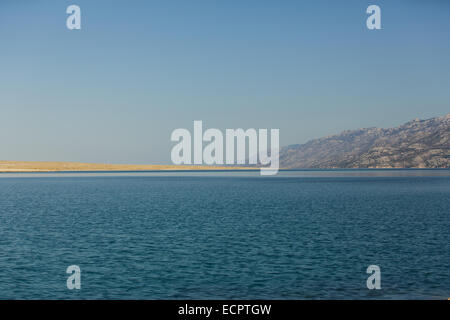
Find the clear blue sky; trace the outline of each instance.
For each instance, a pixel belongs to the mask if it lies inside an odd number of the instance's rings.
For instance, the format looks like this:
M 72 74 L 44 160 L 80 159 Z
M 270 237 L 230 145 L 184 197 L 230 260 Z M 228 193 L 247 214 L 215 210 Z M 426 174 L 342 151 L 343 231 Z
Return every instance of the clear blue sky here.
M 171 146 L 170 135 L 175 128 L 192 128 L 193 120 L 203 120 L 206 127 L 224 128 L 280 128 L 280 145 L 306 142 L 310 139 L 361 127 L 393 127 L 412 119 L 439 116 L 450 113 L 450 1 L 442 0 L 418 1 L 320 1 L 178 0 L 142 1 L 56 0 L 50 1 L 0 0 L 0 160 L 49 160 L 124 163 L 169 163 Z M 69 31 L 66 27 L 66 7 L 71 4 L 80 5 L 82 12 L 82 30 Z M 366 9 L 369 4 L 378 4 L 382 11 L 382 30 L 371 31 L 366 28 Z

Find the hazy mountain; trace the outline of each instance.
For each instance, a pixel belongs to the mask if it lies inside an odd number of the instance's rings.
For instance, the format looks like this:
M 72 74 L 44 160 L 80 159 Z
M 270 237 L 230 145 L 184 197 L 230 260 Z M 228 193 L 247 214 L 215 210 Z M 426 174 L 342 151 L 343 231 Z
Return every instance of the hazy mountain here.
M 339 134 L 316 139 L 300 145 L 291 145 L 280 149 L 280 167 L 285 168 L 450 168 L 450 113 L 446 116 L 424 120 L 416 119 L 398 127 L 385 129 L 377 128 L 368 128 L 345 131 Z

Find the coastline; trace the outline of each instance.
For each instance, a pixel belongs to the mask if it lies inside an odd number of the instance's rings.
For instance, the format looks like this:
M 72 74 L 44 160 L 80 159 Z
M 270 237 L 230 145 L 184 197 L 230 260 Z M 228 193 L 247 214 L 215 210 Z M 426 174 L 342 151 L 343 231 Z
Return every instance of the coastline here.
M 113 171 L 178 171 L 203 170 L 207 171 L 212 170 L 259 170 L 259 168 L 253 167 L 220 166 L 190 165 L 139 165 L 117 164 L 97 164 L 93 163 L 71 162 L 43 161 L 0 161 L 0 173 L 22 173 L 45 172 L 65 172 L 69 171 L 74 172 L 84 172 L 88 171 L 92 172 Z
M 149 172 L 198 171 L 247 171 L 260 170 L 260 167 L 248 166 L 219 166 L 197 165 L 150 165 L 116 164 L 87 163 L 79 162 L 49 161 L 12 161 L 0 160 L 0 173 L 47 173 L 70 172 Z M 280 168 L 279 171 L 336 171 L 354 172 L 367 171 L 385 171 L 408 170 L 450 170 L 450 168 L 433 168 L 413 167 L 409 168 L 389 167 L 371 167 L 367 168 Z

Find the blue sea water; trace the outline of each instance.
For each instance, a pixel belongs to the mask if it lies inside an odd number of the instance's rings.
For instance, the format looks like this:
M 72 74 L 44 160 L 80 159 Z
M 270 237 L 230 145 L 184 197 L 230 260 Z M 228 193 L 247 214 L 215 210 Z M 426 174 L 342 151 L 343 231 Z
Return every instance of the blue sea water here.
M 450 172 L 445 170 L 347 171 L 324 171 L 283 172 L 276 177 L 262 177 L 255 173 L 212 172 L 207 173 L 15 174 L 0 174 L 0 299 L 367 299 L 446 299 L 450 297 Z M 81 290 L 68 290 L 66 286 L 66 267 L 77 264 L 81 269 Z M 381 270 L 381 290 L 367 290 L 368 265 L 378 265 Z

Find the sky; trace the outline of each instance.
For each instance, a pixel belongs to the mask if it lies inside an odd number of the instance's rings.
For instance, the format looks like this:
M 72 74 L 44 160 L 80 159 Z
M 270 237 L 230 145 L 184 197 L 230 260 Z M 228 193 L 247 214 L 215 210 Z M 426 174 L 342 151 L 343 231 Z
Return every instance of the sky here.
M 170 141 L 171 132 L 179 127 L 193 131 L 193 120 L 202 120 L 205 128 L 280 128 L 280 145 L 296 144 L 349 129 L 368 127 L 394 127 L 415 118 L 425 119 L 450 113 L 450 0 L 369 1 L 357 0 L 334 1 L 180 0 L 140 1 L 72 0 L 0 0 L 0 160 L 57 161 L 152 164 L 170 163 L 170 152 L 175 143 Z M 368 30 L 366 9 L 371 3 L 381 7 L 381 30 Z M 68 30 L 66 8 L 73 3 L 81 8 L 81 30 Z

